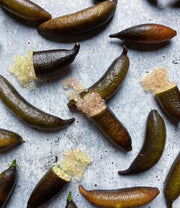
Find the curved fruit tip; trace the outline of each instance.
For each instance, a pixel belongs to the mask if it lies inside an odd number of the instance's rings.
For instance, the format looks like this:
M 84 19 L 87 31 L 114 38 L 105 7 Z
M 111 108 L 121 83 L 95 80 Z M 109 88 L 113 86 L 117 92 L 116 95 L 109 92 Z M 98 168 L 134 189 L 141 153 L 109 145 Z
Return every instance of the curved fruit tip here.
M 156 197 L 160 192 L 159 189 L 156 187 L 154 187 Z
M 126 45 L 123 45 L 123 54 L 127 55 L 126 54 L 128 53 L 128 49 Z
M 122 143 L 118 145 L 118 147 L 127 152 L 131 151 L 132 150 L 131 137 L 127 131 L 128 130 L 124 130 L 127 132 L 126 139 L 124 142 L 120 142 Z
M 130 169 L 128 169 L 123 171 L 118 171 L 118 174 L 121 175 L 127 175 L 132 173 L 128 170 Z
M 72 49 L 76 50 L 76 53 L 78 53 L 80 48 L 80 44 L 79 43 L 75 43 L 74 48 Z
M 177 37 L 177 31 L 171 28 L 170 27 L 172 37 L 171 38 L 175 37 L 176 35 Z
M 174 37 L 177 36 L 177 32 L 178 31 L 174 30 Z
M 79 185 L 79 190 L 83 196 L 87 196 L 88 193 L 87 192 L 82 185 Z
M 172 202 L 170 200 L 166 200 L 166 202 L 167 208 L 172 208 Z
M 117 4 L 118 0 L 113 0 L 114 3 Z
M 124 150 L 128 152 L 132 150 L 132 148 L 131 143 L 129 146 L 123 147 Z
M 16 163 L 16 159 L 14 159 L 12 163 L 11 163 L 9 167 L 17 167 L 18 169 L 18 165 Z
M 153 109 L 152 109 L 149 114 L 149 115 L 152 114 L 157 114 L 159 112 L 157 110 Z
M 160 192 L 158 188 L 154 187 L 153 189 L 152 198 L 153 196 L 153 200 Z
M 43 21 L 40 22 L 42 22 L 47 21 L 51 19 L 52 19 L 52 15 L 48 12 L 44 10 L 43 15 L 44 19 L 43 17 Z
M 67 201 L 71 202 L 72 201 L 71 192 L 70 190 L 68 196 Z
M 48 19 L 47 20 L 53 19 L 52 18 L 52 16 L 49 12 L 47 16 Z
M 117 33 L 113 33 L 115 34 L 110 34 L 109 37 L 112 38 L 117 38 Z
M 157 120 L 157 116 L 160 116 L 157 110 L 153 109 L 154 110 L 151 110 L 148 116 L 148 118 L 153 118 L 151 119 Z
M 68 124 L 70 124 L 74 122 L 75 120 L 75 118 L 72 118 L 65 120 L 65 125 Z
M 21 144 L 25 142 L 22 137 L 20 137 L 19 142 Z

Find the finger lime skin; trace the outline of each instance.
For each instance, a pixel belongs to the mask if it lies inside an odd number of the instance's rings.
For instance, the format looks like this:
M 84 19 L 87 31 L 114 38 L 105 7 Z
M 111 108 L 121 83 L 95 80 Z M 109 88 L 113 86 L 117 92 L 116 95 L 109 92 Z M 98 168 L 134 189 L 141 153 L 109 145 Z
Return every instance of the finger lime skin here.
M 55 50 L 41 51 L 37 51 L 33 52 L 33 61 L 34 69 L 35 73 L 38 78 L 43 78 L 48 77 L 54 74 L 57 74 L 63 67 L 68 65 L 72 63 L 74 60 L 76 56 L 79 51 L 80 45 L 79 43 L 76 43 L 73 49 L 69 50 L 61 49 Z
M 172 208 L 172 204 L 180 195 L 180 153 L 179 153 L 170 170 L 167 177 L 165 184 L 164 192 L 166 200 L 167 206 L 168 208 Z
M 76 204 L 74 202 L 71 197 L 71 192 L 69 192 L 69 195 L 67 199 L 66 207 L 64 208 L 77 208 Z
M 41 207 L 46 204 L 50 201 L 54 199 L 59 193 L 63 186 L 69 182 L 60 177 L 54 172 L 52 168 L 51 167 L 41 179 L 32 192 L 28 201 L 27 208 L 37 208 Z
M 156 94 L 156 97 L 160 105 L 165 112 L 172 117 L 177 120 L 180 121 L 180 94 L 179 90 L 176 85 L 175 87 L 171 88 L 170 89 Z
M 68 119 L 69 120 L 64 120 L 60 118 L 46 113 L 40 110 L 33 106 L 24 99 L 16 90 L 4 77 L 0 75 L 0 98 L 3 102 L 13 113 L 26 122 L 35 128 L 44 130 L 53 131 L 59 130 L 70 124 L 74 121 L 74 118 Z
M 5 152 L 14 147 L 18 145 L 22 144 L 23 141 L 21 136 L 16 133 L 14 133 L 14 132 L 3 129 L 0 129 L 0 152 Z
M 118 89 L 121 84 L 124 80 L 128 71 L 129 67 L 129 59 L 127 55 L 128 50 L 126 46 L 123 46 L 123 51 L 121 55 L 122 56 L 120 56 L 114 60 L 104 75 L 93 85 L 89 88 L 86 92 L 82 93 L 83 96 L 88 93 L 96 92 L 100 95 L 102 99 L 106 100 L 110 98 Z
M 94 116 L 89 118 L 92 120 L 92 121 L 102 132 L 115 146 L 122 150 L 127 151 L 131 151 L 132 149 L 131 142 L 131 138 L 127 130 L 123 125 L 115 116 L 110 110 L 108 107 L 106 109 Z
M 28 0 L 0 0 L 0 5 L 4 8 L 18 17 L 22 18 L 23 20 L 27 20 L 31 22 L 37 23 L 49 20 L 50 18 L 51 20 L 51 15 L 46 11 L 42 8 L 36 4 Z
M 11 167 L 10 167 L 4 171 L 0 174 L 0 206 L 1 208 L 5 208 L 7 203 L 9 200 L 13 192 L 16 185 L 17 177 L 17 170 L 15 165 Z
M 129 41 L 141 43 L 146 44 L 155 44 L 167 41 L 177 35 L 176 31 L 169 27 L 163 25 L 155 24 L 140 24 L 142 25 L 137 25 L 126 29 L 120 32 L 113 34 L 112 34 L 108 37 L 114 38 L 118 38 L 124 41 Z
M 73 200 L 69 201 L 67 201 L 67 204 L 65 208 L 77 208 L 76 204 L 73 202 Z
M 47 21 L 41 24 L 38 28 L 39 33 L 46 34 L 51 34 L 61 36 L 66 36 L 66 35 L 70 36 L 92 30 L 97 28 L 104 24 L 113 16 L 116 9 L 116 5 L 117 1 L 115 0 L 113 1 L 104 1 L 93 6 L 77 12 L 75 13 L 63 16 L 53 19 Z
M 126 46 L 123 46 L 123 51 L 121 55 L 119 57 L 114 60 L 105 73 L 98 81 L 89 88 L 80 94 L 82 98 L 87 94 L 90 93 L 94 92 L 98 93 L 101 97 L 102 99 L 106 100 L 110 98 L 118 89 L 124 80 L 128 71 L 129 67 L 129 59 L 127 55 L 128 50 Z M 68 104 L 68 107 L 71 108 L 75 108 L 75 101 L 71 100 L 70 101 Z
M 146 128 L 146 134 L 143 146 L 139 153 L 133 162 L 127 170 L 117 172 L 121 175 L 125 175 L 136 174 L 147 170 L 154 166 L 157 163 L 161 156 L 163 152 L 165 144 L 166 136 L 166 127 L 163 119 L 158 113 L 156 110 L 152 110 L 149 114 L 148 116 Z
M 125 208 L 138 207 L 146 204 L 152 201 L 159 193 L 159 192 L 158 188 L 152 187 L 136 187 L 120 189 L 112 190 L 85 190 L 80 184 L 79 189 L 81 193 L 88 201 L 97 206 L 107 208 L 118 208 L 116 207 Z
M 125 78 L 126 75 L 129 68 L 129 59 L 127 55 L 128 50 L 126 46 L 125 47 L 124 45 L 122 54 L 116 59 L 115 59 L 106 72 L 99 81 L 98 81 L 92 86 L 80 94 L 81 98 L 82 98 L 89 93 L 94 93 L 92 92 L 98 93 L 101 97 L 102 99 L 106 100 L 110 98 L 118 89 L 121 84 Z M 130 151 L 132 150 L 131 143 L 131 138 L 127 130 L 115 116 L 110 110 L 111 109 L 107 108 L 106 109 L 91 117 L 89 117 L 93 122 L 115 146 L 125 151 Z M 76 103 L 74 100 L 70 100 L 69 104 L 68 102 L 68 107 L 72 109 L 76 109 Z

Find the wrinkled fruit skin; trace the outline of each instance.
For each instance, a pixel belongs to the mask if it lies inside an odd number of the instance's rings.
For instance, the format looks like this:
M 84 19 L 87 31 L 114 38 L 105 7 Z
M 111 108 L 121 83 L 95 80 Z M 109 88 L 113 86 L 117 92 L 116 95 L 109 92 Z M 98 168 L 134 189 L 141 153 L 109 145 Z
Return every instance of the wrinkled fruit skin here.
M 129 68 L 129 64 L 130 66 L 128 55 L 127 57 L 128 50 L 126 46 L 123 46 L 123 51 L 121 55 L 117 58 L 114 60 L 105 73 L 100 79 L 89 88 L 81 93 L 80 94 L 81 98 L 82 98 L 89 93 L 94 93 L 92 92 L 98 93 L 101 97 L 102 99 L 107 100 L 113 95 L 117 92 L 118 89 L 121 85 L 125 78 Z M 74 100 L 70 100 L 69 104 L 68 102 L 68 107 L 72 109 L 76 109 L 76 103 Z
M 17 178 L 17 171 L 15 166 L 13 166 L 4 171 L 0 174 L 0 206 L 1 208 L 5 208 L 7 203 L 9 200 L 12 194 L 16 184 Z
M 116 9 L 116 2 L 112 1 L 105 1 L 75 13 L 59 17 L 45 22 L 41 24 L 38 28 L 38 30 L 40 34 L 64 36 L 73 36 L 73 35 L 89 31 L 97 28 L 104 24 L 113 16 Z
M 0 152 L 5 152 L 14 147 L 20 144 L 22 144 L 23 140 L 21 136 L 16 133 L 3 129 L 0 129 Z
M 98 114 L 90 118 L 92 121 L 102 132 L 115 146 L 125 151 L 131 151 L 132 149 L 131 142 L 131 138 L 127 130 L 126 129 L 110 110 L 108 107 L 107 108 Z
M 63 49 L 54 50 L 42 51 L 37 51 L 33 52 L 33 61 L 34 69 L 35 73 L 38 78 L 46 78 L 52 75 L 55 75 L 59 73 L 63 67 L 64 67 L 72 63 L 74 60 L 79 51 L 80 45 L 79 43 L 76 43 L 73 49 L 69 50 Z
M 108 37 L 114 38 L 118 38 L 124 41 L 128 41 L 141 43 L 146 44 L 156 44 L 167 41 L 176 36 L 177 35 L 176 31 L 169 27 L 163 25 L 155 24 L 143 24 L 141 25 L 137 25 L 126 29 L 120 32 L 113 34 L 112 34 Z
M 18 17 L 24 20 L 26 20 L 35 23 L 39 23 L 51 19 L 51 15 L 46 11 L 42 8 L 36 4 L 28 0 L 0 0 L 0 5 L 7 10 Z
M 172 208 L 172 204 L 180 195 L 180 152 L 173 164 L 168 174 L 165 184 L 164 192 L 166 200 L 167 206 L 167 208 Z
M 67 199 L 67 203 L 65 208 L 77 208 L 77 207 L 73 200 L 69 201 Z
M 57 176 L 51 168 L 51 169 L 47 171 L 45 175 L 44 175 L 36 186 L 31 194 L 30 199 L 29 197 L 27 208 L 38 208 L 52 200 L 53 200 L 53 198 L 57 196 L 62 188 L 62 187 L 68 182 Z
M 102 99 L 107 100 L 116 93 L 120 86 L 124 80 L 128 71 L 130 65 L 128 55 L 127 57 L 128 50 L 126 46 L 123 46 L 123 51 L 121 55 L 117 58 L 114 60 L 105 73 L 99 80 L 86 91 L 81 94 L 82 97 L 88 93 L 96 92 L 97 93 L 101 96 Z
M 123 45 L 123 51 L 121 55 L 112 62 L 112 63 L 104 75 L 92 86 L 88 89 L 80 93 L 81 98 L 90 93 L 98 93 L 101 97 L 102 99 L 106 100 L 110 98 L 118 89 L 125 78 L 129 68 L 129 59 L 127 55 L 128 51 L 127 47 Z M 100 112 L 93 116 L 89 117 L 92 122 L 96 125 L 109 140 L 111 142 L 117 147 L 122 150 L 127 152 L 132 150 L 131 142 L 131 138 L 127 130 L 123 125 L 115 116 L 110 110 L 107 106 L 106 109 Z M 74 100 L 70 100 L 69 104 L 68 102 L 68 107 L 72 109 L 76 109 L 77 108 L 76 103 Z
M 125 208 L 136 207 L 144 205 L 152 201 L 159 193 L 159 192 L 158 188 L 150 187 L 137 187 L 121 189 L 111 190 L 85 190 L 80 184 L 79 189 L 81 193 L 88 201 L 97 206 L 107 208 L 118 208 L 116 207 Z
M 60 118 L 46 113 L 38 109 L 26 101 L 16 90 L 4 77 L 0 75 L 0 98 L 7 107 L 16 115 L 30 125 L 35 128 L 47 131 L 56 131 L 61 129 L 71 124 L 74 120 L 74 118 L 72 118 L 68 120 L 64 120 Z
M 179 90 L 176 85 L 175 87 L 172 88 L 163 92 L 158 93 L 156 94 L 156 98 L 158 101 L 163 110 L 171 117 L 177 120 L 178 121 L 180 121 L 180 94 Z
M 145 138 L 144 143 L 141 150 L 133 162 L 127 170 L 117 172 L 121 175 L 127 175 L 140 173 L 149 169 L 155 165 L 157 163 L 161 156 L 163 152 L 165 144 L 166 138 L 166 127 L 163 119 L 158 113 L 156 110 L 152 110 L 149 114 L 147 119 L 146 130 L 146 134 Z

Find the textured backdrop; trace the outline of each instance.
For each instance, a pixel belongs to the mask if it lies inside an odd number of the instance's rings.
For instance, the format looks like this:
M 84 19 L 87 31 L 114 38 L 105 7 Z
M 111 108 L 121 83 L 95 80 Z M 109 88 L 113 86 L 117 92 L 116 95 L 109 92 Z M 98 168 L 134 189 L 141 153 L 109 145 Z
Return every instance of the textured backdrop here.
M 33 129 L 19 120 L 0 102 L 0 127 L 17 132 L 24 137 L 25 143 L 7 154 L 0 155 L 0 172 L 7 168 L 7 167 L 15 157 L 19 166 L 17 186 L 11 199 L 7 207 L 12 208 L 25 208 L 28 199 L 32 190 L 39 180 L 50 167 L 55 163 L 56 159 L 62 159 L 63 153 L 71 148 L 75 148 L 79 147 L 83 150 L 94 160 L 85 172 L 83 180 L 79 183 L 73 178 L 71 183 L 62 189 L 62 194 L 58 197 L 47 207 L 56 208 L 64 208 L 69 190 L 72 190 L 72 196 L 79 208 L 83 207 L 90 208 L 94 207 L 81 196 L 78 190 L 78 185 L 82 184 L 88 189 L 100 188 L 103 189 L 111 189 L 135 186 L 156 186 L 160 189 L 161 193 L 151 204 L 142 207 L 161 208 L 166 208 L 163 193 L 163 187 L 166 176 L 172 164 L 180 149 L 180 126 L 175 124 L 164 115 L 155 100 L 152 94 L 144 92 L 140 82 L 141 78 L 155 67 L 164 66 L 168 69 L 171 80 L 177 82 L 180 89 L 180 8 L 176 8 L 166 5 L 171 1 L 159 1 L 159 8 L 150 3 L 151 1 L 144 0 L 132 1 L 121 0 L 118 3 L 115 15 L 111 22 L 102 29 L 95 33 L 79 36 L 78 39 L 57 42 L 45 39 L 39 35 L 35 29 L 19 22 L 0 8 L 0 73 L 6 77 L 26 99 L 39 108 L 52 114 L 57 115 L 63 118 L 68 118 L 74 116 L 76 120 L 73 125 L 57 133 L 44 133 Z M 108 38 L 108 35 L 134 25 L 142 23 L 157 23 L 169 26 L 177 30 L 177 35 L 169 44 L 164 47 L 142 47 L 138 50 L 133 46 L 129 46 L 130 67 L 126 79 L 114 97 L 109 101 L 108 105 L 122 123 L 126 126 L 132 137 L 132 145 L 133 149 L 130 153 L 124 154 L 112 145 L 107 140 L 90 122 L 83 114 L 70 112 L 67 106 L 68 99 L 62 85 L 63 79 L 70 77 L 75 77 L 88 87 L 98 80 L 115 58 L 122 53 L 121 41 Z M 75 41 L 79 41 L 81 46 L 80 51 L 72 65 L 63 72 L 61 77 L 52 80 L 50 79 L 43 82 L 37 82 L 37 87 L 34 91 L 30 91 L 24 88 L 16 81 L 15 77 L 8 72 L 8 69 L 13 62 L 13 54 L 25 54 L 28 49 L 41 50 L 63 48 L 71 49 Z M 147 116 L 151 109 L 157 109 L 165 121 L 167 128 L 167 139 L 164 152 L 158 163 L 148 171 L 135 176 L 119 176 L 116 171 L 128 168 L 138 153 L 143 143 Z M 55 17 L 74 12 L 92 5 L 92 0 L 83 1 L 77 0 L 52 0 L 46 1 L 40 0 L 36 0 L 37 3 L 47 10 Z M 180 198 L 174 202 L 174 208 L 179 208 Z

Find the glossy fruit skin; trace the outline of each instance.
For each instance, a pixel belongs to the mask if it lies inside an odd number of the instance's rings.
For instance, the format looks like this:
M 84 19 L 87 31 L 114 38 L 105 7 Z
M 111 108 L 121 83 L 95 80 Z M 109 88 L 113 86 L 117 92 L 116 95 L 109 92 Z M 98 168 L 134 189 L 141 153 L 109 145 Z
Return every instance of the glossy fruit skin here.
M 98 114 L 90 118 L 92 121 L 113 144 L 120 149 L 126 151 L 131 151 L 132 149 L 131 142 L 131 138 L 127 130 L 123 125 L 115 116 L 111 110 L 107 107 L 107 108 Z
M 50 76 L 59 72 L 59 70 L 73 62 L 76 56 L 79 51 L 80 45 L 79 43 L 76 43 L 73 49 L 69 50 L 62 49 L 56 50 L 41 51 L 37 51 L 33 52 L 33 61 L 34 69 L 35 73 L 38 78 L 42 78 Z
M 120 189 L 112 190 L 85 190 L 80 184 L 79 189 L 81 193 L 88 201 L 97 206 L 107 208 L 118 208 L 116 207 L 124 208 L 128 208 L 141 206 L 146 204 L 152 201 L 159 193 L 159 192 L 158 188 L 152 187 L 137 187 Z
M 14 133 L 14 132 L 3 129 L 0 129 L 0 152 L 5 152 L 14 147 L 20 144 L 22 144 L 23 140 L 21 136 L 16 133 Z
M 38 208 L 52 200 L 56 197 L 64 185 L 68 183 L 68 182 L 61 178 L 56 175 L 56 174 L 51 167 L 41 179 L 32 192 L 30 197 L 28 201 L 27 208 Z
M 76 204 L 74 202 L 71 197 L 71 193 L 70 191 L 67 199 L 67 203 L 65 208 L 77 208 Z
M 17 177 L 17 171 L 16 166 L 11 166 L 13 167 L 10 167 L 4 171 L 0 174 L 0 206 L 1 208 L 5 208 L 7 203 L 9 200 L 13 192 L 16 185 Z
M 165 112 L 172 117 L 177 120 L 180 121 L 180 94 L 179 90 L 176 85 L 175 87 L 174 87 L 170 89 L 156 94 L 156 97 L 160 105 Z
M 37 23 L 49 20 L 50 18 L 51 20 L 51 15 L 46 11 L 42 8 L 36 4 L 28 0 L 0 0 L 0 5 L 4 8 L 18 17 L 22 18 L 23 20 L 27 20 L 34 23 Z
M 0 75 L 0 98 L 7 107 L 15 114 L 20 118 L 35 128 L 44 130 L 53 131 L 59 130 L 70 124 L 74 121 L 74 117 L 68 120 L 64 120 L 60 118 L 46 113 L 40 110 L 33 106 L 24 99 L 16 90 L 4 77 Z
M 170 170 L 166 179 L 164 191 L 165 196 L 167 205 L 167 208 L 172 208 L 172 205 L 173 201 L 177 199 L 180 195 L 180 153 L 179 153 Z
M 43 34 L 51 34 L 60 36 L 64 36 L 69 35 L 67 36 L 72 36 L 75 34 L 77 34 L 89 31 L 97 28 L 104 24 L 113 16 L 116 9 L 116 1 L 104 1 L 93 6 L 77 12 L 75 13 L 63 16 L 47 21 L 43 23 L 38 27 L 38 31 Z
M 116 59 L 115 59 L 106 72 L 99 81 L 98 81 L 92 86 L 79 95 L 83 98 L 86 94 L 95 92 L 99 94 L 100 95 L 102 99 L 106 100 L 110 98 L 118 89 L 121 84 L 125 78 L 126 75 L 129 68 L 129 59 L 127 55 L 128 50 L 126 46 L 125 47 L 124 45 L 122 54 Z M 91 117 L 89 117 L 92 121 L 102 132 L 114 145 L 122 150 L 126 151 L 130 151 L 132 150 L 131 143 L 131 138 L 127 130 L 115 116 L 110 110 L 108 107 L 107 108 L 96 115 Z M 72 109 L 76 109 L 76 103 L 74 100 L 70 100 L 69 104 L 68 102 L 68 107 Z
M 167 41 L 177 35 L 176 31 L 169 27 L 163 25 L 155 24 L 140 24 L 142 25 L 137 25 L 126 29 L 120 32 L 113 34 L 112 34 L 108 37 L 114 38 L 118 38 L 124 41 L 129 41 L 141 43 L 146 44 L 155 44 Z
M 121 55 L 122 56 L 120 56 L 114 60 L 108 69 L 102 77 L 93 85 L 89 88 L 86 92 L 82 93 L 83 96 L 88 93 L 96 92 L 100 95 L 102 99 L 106 100 L 110 98 L 118 89 L 121 84 L 124 80 L 128 71 L 129 67 L 129 59 L 127 55 L 128 50 L 126 46 L 123 46 L 123 51 Z
M 161 156 L 163 152 L 165 144 L 166 138 L 166 127 L 163 119 L 158 113 L 156 110 L 151 110 L 148 116 L 146 127 L 146 134 L 143 146 L 139 153 L 128 169 L 124 171 L 117 172 L 121 175 L 127 175 L 140 173 L 149 169 L 155 165 L 157 163 Z
M 101 97 L 102 99 L 106 100 L 110 98 L 118 89 L 125 78 L 129 68 L 129 59 L 127 55 L 128 50 L 126 46 L 123 46 L 123 51 L 121 55 L 119 57 L 114 60 L 105 73 L 98 81 L 89 88 L 80 94 L 82 98 L 87 94 L 90 93 L 94 92 L 98 93 Z M 68 104 L 68 107 L 71 108 L 76 108 L 76 106 L 75 101 L 71 100 L 70 101 Z

